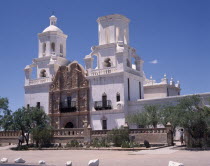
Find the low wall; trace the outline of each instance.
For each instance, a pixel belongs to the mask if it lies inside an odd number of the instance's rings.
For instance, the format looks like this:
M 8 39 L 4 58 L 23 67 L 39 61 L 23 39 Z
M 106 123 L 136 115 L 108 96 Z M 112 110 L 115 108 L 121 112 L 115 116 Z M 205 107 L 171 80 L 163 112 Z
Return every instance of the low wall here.
M 89 142 L 95 138 L 99 138 L 107 137 L 107 132 L 111 131 L 109 130 L 93 130 L 90 128 L 85 127 L 87 128 L 78 128 L 64 129 L 54 130 L 53 133 L 53 143 L 67 143 L 71 141 L 72 140 L 77 140 L 81 142 Z M 145 128 L 136 129 L 132 129 L 124 128 L 129 130 L 129 136 L 133 138 L 134 142 L 138 143 L 143 144 L 145 139 L 146 140 L 151 144 L 166 144 L 170 145 L 171 144 L 169 128 L 155 128 L 157 129 L 149 128 L 145 129 Z M 18 138 L 21 134 L 20 132 L 12 131 L 3 131 L 5 132 L 0 132 L 0 143 L 18 143 Z
M 84 129 L 82 128 L 75 128 L 71 129 L 64 129 L 54 130 L 53 133 L 53 142 L 56 143 L 67 143 L 71 141 L 71 140 L 75 140 L 75 139 L 79 141 L 83 142 L 84 138 Z
M 129 129 L 129 136 L 133 138 L 134 139 L 133 141 L 140 144 L 143 144 L 145 139 L 146 140 L 149 141 L 150 144 L 168 144 L 168 133 L 167 128 L 155 128 L 157 129 L 149 128 L 140 128 L 138 129 Z M 92 139 L 97 138 L 101 139 L 99 138 L 105 137 L 107 136 L 107 132 L 111 131 L 109 130 L 93 130 L 91 133 L 91 137 Z
M 149 141 L 150 144 L 168 144 L 167 137 L 167 132 L 166 128 L 159 128 L 155 129 L 131 129 L 129 130 L 130 134 L 129 135 L 134 137 L 134 142 L 141 144 L 143 144 L 145 139 L 146 140 Z
M 18 139 L 21 134 L 21 132 L 17 131 L 0 131 L 0 144 L 18 144 Z

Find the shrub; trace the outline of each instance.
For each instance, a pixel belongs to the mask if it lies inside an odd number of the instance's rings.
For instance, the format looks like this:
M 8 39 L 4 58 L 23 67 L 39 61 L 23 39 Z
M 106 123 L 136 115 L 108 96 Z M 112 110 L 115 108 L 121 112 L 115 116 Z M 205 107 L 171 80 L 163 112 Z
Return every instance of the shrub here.
M 146 148 L 150 148 L 151 147 L 149 141 L 145 140 L 144 139 L 144 144 Z
M 132 148 L 133 146 L 131 145 L 133 144 L 128 141 L 124 141 L 124 143 L 123 141 L 121 147 L 124 148 Z
M 49 147 L 51 145 L 52 137 L 53 137 L 52 133 L 52 129 L 50 128 L 44 127 L 46 128 L 34 128 L 32 131 L 32 135 L 33 139 L 36 143 L 36 146 L 39 147 Z
M 107 133 L 108 137 L 108 140 L 114 143 L 114 146 L 119 147 L 121 147 L 123 142 L 128 141 L 129 143 L 129 134 L 128 130 L 121 128 L 119 129 L 113 129 Z
M 91 145 L 94 147 L 108 147 L 108 143 L 107 138 L 102 137 L 101 139 L 95 138 L 92 140 Z
M 98 138 L 94 138 L 91 143 L 92 146 L 95 147 L 99 147 L 99 139 Z
M 81 147 L 81 146 L 78 141 L 74 139 L 75 140 L 71 140 L 68 144 L 67 142 L 66 147 Z
M 28 146 L 26 145 L 23 145 L 19 146 L 11 148 L 11 150 L 21 151 L 28 150 Z

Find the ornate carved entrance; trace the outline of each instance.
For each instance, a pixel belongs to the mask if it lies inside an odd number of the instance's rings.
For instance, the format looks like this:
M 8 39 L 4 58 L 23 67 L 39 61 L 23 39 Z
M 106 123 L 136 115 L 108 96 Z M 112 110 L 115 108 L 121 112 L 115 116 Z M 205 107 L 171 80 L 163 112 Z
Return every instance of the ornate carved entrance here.
M 83 126 L 83 120 L 87 120 L 89 124 L 89 105 L 88 107 L 89 99 L 89 83 L 85 76 L 85 71 L 81 65 L 76 62 L 73 62 L 67 66 L 63 66 L 59 67 L 59 68 L 53 79 L 53 81 L 50 87 L 49 100 L 49 116 L 51 116 L 52 121 L 52 125 L 56 128 L 60 129 L 64 126 L 62 123 L 64 119 L 71 119 L 72 125 L 69 123 L 66 128 L 82 128 Z
M 65 126 L 65 128 L 74 128 L 74 126 L 72 122 L 68 122 Z

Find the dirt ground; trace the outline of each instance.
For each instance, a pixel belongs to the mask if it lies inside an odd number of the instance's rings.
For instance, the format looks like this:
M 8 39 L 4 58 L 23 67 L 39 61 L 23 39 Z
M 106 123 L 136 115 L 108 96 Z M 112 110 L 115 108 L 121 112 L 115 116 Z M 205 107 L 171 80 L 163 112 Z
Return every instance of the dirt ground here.
M 0 158 L 7 157 L 10 163 L 14 163 L 14 159 L 21 157 L 26 160 L 26 164 L 33 164 L 37 165 L 39 160 L 45 160 L 47 165 L 65 166 L 66 161 L 72 161 L 74 166 L 87 166 L 88 161 L 92 159 L 100 159 L 100 166 L 157 166 L 155 165 L 162 166 L 168 166 L 168 162 L 171 160 L 172 161 L 180 162 L 184 164 L 184 166 L 210 166 L 210 151 L 189 151 L 177 149 L 175 150 L 171 148 L 165 148 L 157 150 L 149 150 L 138 152 L 121 151 L 89 150 L 42 150 L 20 151 L 13 151 L 8 149 L 4 147 L 5 148 L 0 148 Z

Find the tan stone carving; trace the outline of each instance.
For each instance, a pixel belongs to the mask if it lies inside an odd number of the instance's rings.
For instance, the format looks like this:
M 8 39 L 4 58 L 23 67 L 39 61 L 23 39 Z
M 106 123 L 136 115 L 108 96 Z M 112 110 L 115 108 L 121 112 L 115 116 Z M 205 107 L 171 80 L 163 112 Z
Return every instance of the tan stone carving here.
M 62 114 L 61 118 L 62 117 L 70 116 L 69 117 L 68 119 L 74 118 L 78 119 L 79 117 L 79 112 L 85 112 L 89 111 L 88 104 L 88 91 L 89 85 L 88 81 L 85 76 L 85 72 L 82 66 L 80 65 L 76 62 L 72 62 L 70 65 L 66 66 L 59 67 L 59 68 L 53 79 L 53 81 L 50 87 L 49 102 L 49 108 L 52 118 L 57 116 L 58 114 Z M 72 111 L 74 112 L 68 111 L 69 105 L 76 107 L 76 111 Z M 57 120 L 54 119 L 53 126 L 60 128 L 62 127 L 60 126 L 56 126 L 61 124 L 58 124 Z M 68 107 L 65 111 L 62 111 L 63 107 Z M 70 97 L 71 98 L 71 102 L 67 101 L 68 97 Z M 81 128 L 80 124 L 82 123 L 78 123 L 78 124 Z M 73 126 L 76 127 L 78 126 Z

